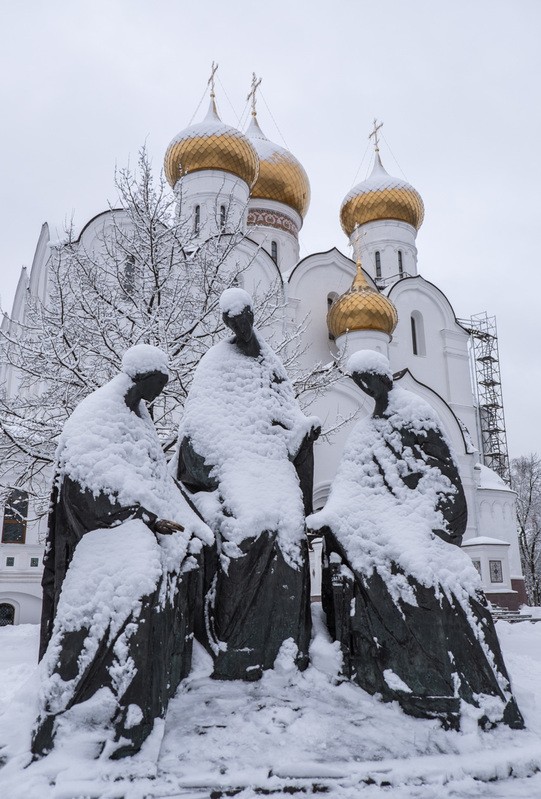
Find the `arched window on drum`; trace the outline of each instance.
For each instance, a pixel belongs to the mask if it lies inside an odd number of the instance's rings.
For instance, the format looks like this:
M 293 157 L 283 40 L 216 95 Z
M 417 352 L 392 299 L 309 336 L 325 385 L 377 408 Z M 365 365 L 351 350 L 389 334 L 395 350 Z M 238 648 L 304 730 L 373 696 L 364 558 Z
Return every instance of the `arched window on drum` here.
M 426 356 L 426 347 L 424 326 L 423 317 L 419 311 L 413 311 L 410 318 L 411 326 L 412 350 L 414 355 L 421 356 Z
M 379 251 L 375 251 L 375 269 L 376 279 L 380 279 L 382 277 L 381 260 L 381 256 Z
M 398 274 L 401 279 L 404 275 L 403 258 L 403 254 L 401 250 L 399 250 L 398 253 Z
M 338 293 L 333 291 L 334 292 L 330 292 L 327 296 L 327 312 L 329 311 L 333 303 L 338 297 Z M 334 341 L 335 337 L 329 332 L 328 336 L 329 340 Z

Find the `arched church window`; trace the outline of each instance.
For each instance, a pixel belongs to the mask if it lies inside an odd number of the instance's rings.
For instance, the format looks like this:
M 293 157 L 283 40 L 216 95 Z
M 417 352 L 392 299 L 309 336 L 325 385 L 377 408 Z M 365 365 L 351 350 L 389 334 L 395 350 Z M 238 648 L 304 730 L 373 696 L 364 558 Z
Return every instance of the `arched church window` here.
M 19 543 L 24 544 L 26 535 L 26 531 L 28 511 L 28 492 L 18 489 L 12 489 L 6 500 L 2 530 L 2 543 Z
M 132 294 L 134 290 L 135 282 L 135 259 L 134 255 L 128 255 L 125 262 L 124 271 L 124 289 L 127 294 Z
M 426 356 L 426 350 L 424 326 L 422 315 L 418 311 L 414 311 L 411 315 L 411 326 L 412 350 L 414 355 L 422 356 Z
M 223 229 L 225 228 L 226 218 L 226 206 L 221 204 L 220 209 L 220 228 Z
M 376 250 L 375 255 L 375 265 L 376 279 L 381 278 L 381 261 L 380 252 Z
M 271 245 L 271 256 L 274 262 L 277 263 L 278 259 L 278 246 L 277 241 L 272 240 Z
M 0 627 L 4 626 L 13 625 L 14 621 L 15 609 L 13 605 L 6 603 L 2 603 L 0 606 Z
M 331 307 L 334 302 L 338 297 L 339 296 L 337 292 L 330 292 L 327 296 L 327 312 L 329 311 Z M 335 337 L 329 332 L 328 336 L 329 340 L 334 341 Z
M 399 277 L 403 277 L 404 272 L 403 267 L 403 255 L 401 250 L 399 250 L 398 253 L 398 271 Z
M 194 226 L 193 231 L 195 235 L 199 234 L 200 228 L 200 206 L 196 205 L 194 209 Z

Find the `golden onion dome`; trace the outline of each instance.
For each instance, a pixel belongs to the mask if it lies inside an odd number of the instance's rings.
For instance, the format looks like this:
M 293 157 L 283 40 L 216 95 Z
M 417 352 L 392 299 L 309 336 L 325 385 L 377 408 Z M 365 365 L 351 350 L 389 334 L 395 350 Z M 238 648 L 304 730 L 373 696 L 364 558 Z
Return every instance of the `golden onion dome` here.
M 327 326 L 332 336 L 336 338 L 349 331 L 369 330 L 380 331 L 391 335 L 397 325 L 398 317 L 396 308 L 390 300 L 376 289 L 369 285 L 363 272 L 359 261 L 357 265 L 357 273 L 350 289 L 335 300 L 327 313 Z
M 306 172 L 300 162 L 286 149 L 270 141 L 263 133 L 258 123 L 255 113 L 252 113 L 252 122 L 245 133 L 257 152 L 259 159 L 259 175 L 251 193 L 251 199 L 257 198 L 276 201 L 287 205 L 297 211 L 303 219 L 309 207 L 311 193 L 309 180 Z
M 410 184 L 403 180 L 390 176 L 383 166 L 377 149 L 374 167 L 369 177 L 351 190 L 345 198 L 340 209 L 340 219 L 342 227 L 345 233 L 350 236 L 356 227 L 376 220 L 398 220 L 408 223 L 418 230 L 423 222 L 424 214 L 424 206 L 421 196 Z
M 259 161 L 256 150 L 245 135 L 240 131 L 223 123 L 218 115 L 213 96 L 211 96 L 209 110 L 204 120 L 185 129 L 172 140 L 167 149 L 164 161 L 164 172 L 169 183 L 173 188 L 181 176 L 194 172 L 204 170 L 219 170 L 231 173 L 241 178 L 252 188 L 258 176 Z

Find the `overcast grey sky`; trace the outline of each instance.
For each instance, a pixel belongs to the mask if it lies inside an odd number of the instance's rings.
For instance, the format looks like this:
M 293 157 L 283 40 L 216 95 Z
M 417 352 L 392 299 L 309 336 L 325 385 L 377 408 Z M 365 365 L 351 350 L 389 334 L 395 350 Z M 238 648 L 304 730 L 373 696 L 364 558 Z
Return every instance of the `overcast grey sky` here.
M 0 0 L 0 86 L 2 174 L 0 185 L 0 290 L 3 308 L 9 311 L 21 265 L 30 265 L 42 222 L 48 221 L 58 234 L 72 214 L 79 227 L 115 199 L 113 180 L 115 165 L 124 166 L 146 140 L 157 170 L 169 140 L 189 123 L 203 92 L 212 60 L 220 62 L 217 102 L 223 121 L 236 125 L 244 109 L 252 71 L 263 77 L 263 99 L 259 104 L 259 120 L 268 137 L 282 143 L 273 116 L 289 147 L 305 166 L 312 185 L 312 202 L 302 233 L 302 255 L 336 246 L 350 254 L 338 220 L 339 208 L 360 167 L 373 117 L 384 120 L 382 158 L 389 173 L 407 177 L 425 199 L 426 218 L 417 239 L 420 272 L 446 292 L 460 318 L 484 310 L 497 315 L 510 456 L 541 450 L 538 398 L 541 387 L 538 245 L 541 168 L 539 144 L 541 140 L 541 2 L 537 0 L 278 0 L 262 3 L 246 0 L 191 2 L 184 0 L 20 0 Z M 368 153 L 356 180 L 366 177 Z

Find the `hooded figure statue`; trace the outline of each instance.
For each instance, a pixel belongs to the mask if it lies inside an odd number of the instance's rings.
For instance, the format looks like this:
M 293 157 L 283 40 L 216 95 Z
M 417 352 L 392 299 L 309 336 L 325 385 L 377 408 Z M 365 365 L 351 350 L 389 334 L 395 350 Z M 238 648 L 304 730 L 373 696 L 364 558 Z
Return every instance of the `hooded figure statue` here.
M 346 366 L 354 382 L 376 401 L 373 414 L 356 425 L 349 438 L 325 508 L 308 519 L 308 526 L 324 534 L 322 597 L 331 635 L 341 643 L 345 673 L 371 694 L 379 693 L 387 701 L 397 700 L 406 714 L 440 719 L 445 726 L 459 728 L 461 711 L 469 704 L 468 714 L 476 716 L 480 725 L 486 727 L 502 721 L 517 729 L 524 723 L 514 699 L 493 623 L 474 564 L 460 546 L 467 521 L 467 508 L 456 462 L 436 412 L 422 399 L 394 384 L 388 360 L 379 353 L 369 351 L 354 353 Z
M 159 718 L 163 718 L 170 697 L 190 668 L 193 631 L 193 604 L 202 542 L 210 543 L 214 538 L 172 477 L 152 421 L 143 401 L 151 402 L 160 394 L 168 380 L 167 358 L 162 351 L 149 345 L 136 345 L 125 353 L 120 374 L 80 402 L 66 423 L 59 440 L 44 562 L 42 621 L 40 647 L 41 673 L 40 714 L 31 744 L 35 757 L 49 752 L 60 727 L 69 733 L 72 718 L 86 718 L 102 730 L 95 752 L 117 758 L 137 752 Z
M 205 548 L 205 571 L 199 594 L 198 635 L 214 658 L 214 678 L 257 680 L 265 669 L 271 668 L 283 644 L 300 669 L 307 666 L 311 624 L 308 552 L 305 531 L 305 513 L 311 511 L 313 474 L 313 442 L 320 433 L 319 419 L 303 415 L 281 361 L 253 326 L 252 299 L 244 290 L 235 288 L 224 291 L 220 303 L 224 321 L 234 335 L 212 347 L 199 362 L 185 405 L 179 433 L 177 476 L 193 493 L 194 501 L 216 536 L 216 548 Z

